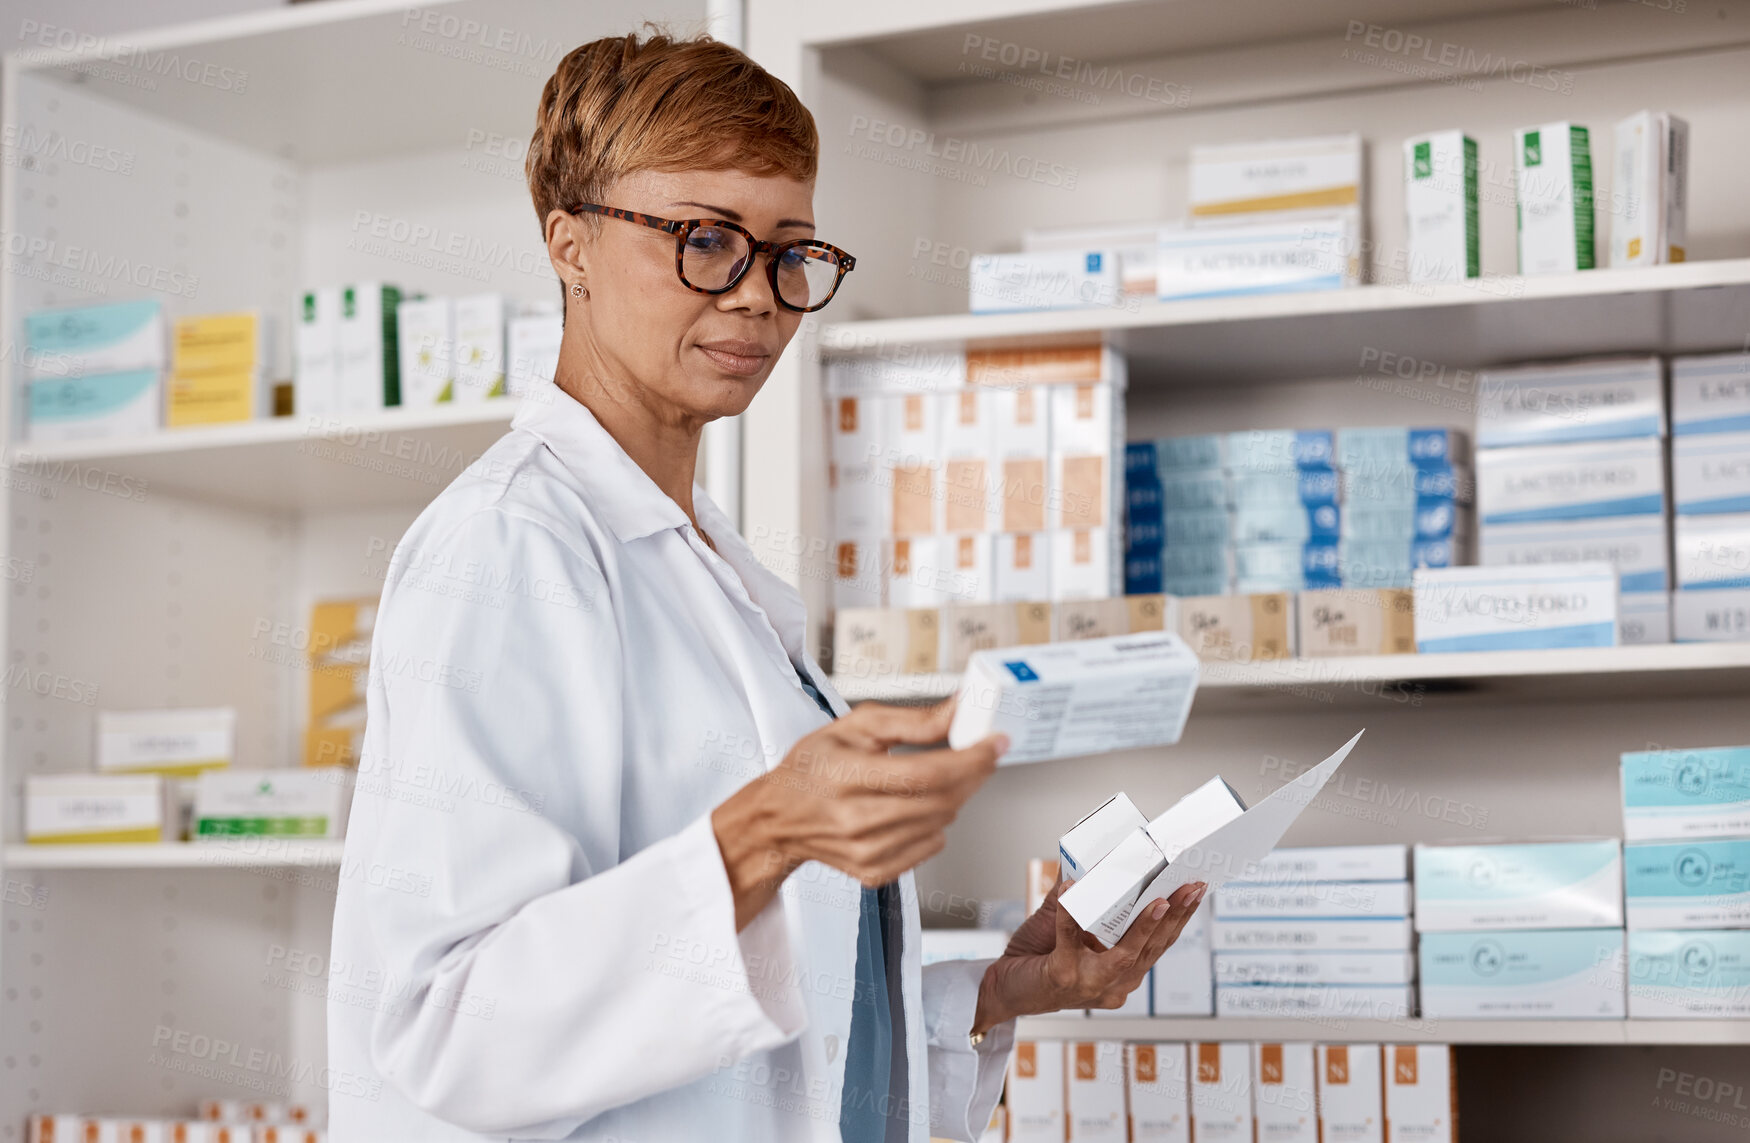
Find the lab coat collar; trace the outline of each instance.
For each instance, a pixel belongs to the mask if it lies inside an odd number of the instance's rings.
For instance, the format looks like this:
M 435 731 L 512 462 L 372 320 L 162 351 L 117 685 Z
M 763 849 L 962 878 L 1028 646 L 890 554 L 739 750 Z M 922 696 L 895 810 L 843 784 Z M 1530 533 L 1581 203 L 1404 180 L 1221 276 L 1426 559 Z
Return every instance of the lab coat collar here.
M 545 383 L 524 396 L 510 426 L 527 431 L 542 440 L 586 490 L 592 509 L 623 543 L 665 530 L 684 526 L 690 523 L 681 508 L 648 476 L 601 425 L 589 408 L 552 383 Z
M 792 663 L 805 662 L 804 645 L 806 610 L 802 598 L 795 588 L 775 574 L 760 561 L 743 538 L 702 487 L 694 485 L 694 507 L 702 528 L 710 538 L 720 556 L 736 571 L 752 601 L 763 610 Z

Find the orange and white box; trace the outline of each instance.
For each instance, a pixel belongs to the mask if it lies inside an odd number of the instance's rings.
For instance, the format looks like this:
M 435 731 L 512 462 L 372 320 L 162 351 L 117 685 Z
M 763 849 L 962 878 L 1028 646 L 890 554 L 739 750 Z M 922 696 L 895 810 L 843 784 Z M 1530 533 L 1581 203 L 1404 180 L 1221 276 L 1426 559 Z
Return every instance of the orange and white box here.
M 1153 1042 L 1127 1044 L 1128 1112 L 1131 1143 L 1191 1143 L 1190 1104 L 1187 1069 L 1188 1049 L 1184 1043 Z
M 1110 527 L 1115 518 L 1122 493 L 1122 473 L 1115 459 L 1124 456 L 1123 391 L 1111 384 L 1059 384 L 1050 387 L 1051 486 L 1053 491 L 1050 526 L 1063 528 Z
M 1325 1143 L 1384 1143 L 1384 1106 L 1381 1047 L 1377 1044 L 1320 1044 L 1316 1050 L 1320 1139 Z
M 1257 1143 L 1319 1143 L 1316 1091 L 1314 1049 L 1310 1043 L 1258 1043 L 1253 1045 L 1254 1111 L 1257 1122 Z
M 1017 602 L 1044 601 L 1051 599 L 1051 534 L 1043 531 L 1033 532 L 1004 532 L 994 536 L 993 575 L 993 599 L 997 602 Z
M 1038 532 L 1048 527 L 1050 438 L 1049 425 L 1049 388 L 1029 383 L 989 389 L 988 402 L 992 412 L 992 449 L 993 475 L 996 479 L 1002 532 Z
M 855 536 L 843 535 L 833 543 L 833 606 L 835 611 L 883 606 L 885 579 L 881 561 L 885 539 L 874 531 Z
M 1070 1042 L 1066 1095 L 1067 1139 L 1075 1143 L 1125 1143 L 1128 1132 L 1126 1105 L 1124 1043 L 1116 1040 L 1083 1040 Z
M 892 496 L 889 473 L 884 463 L 889 434 L 886 424 L 899 399 L 880 395 L 840 395 L 829 399 L 830 433 L 829 456 L 834 528 L 837 535 L 883 537 L 891 533 Z
M 1385 1046 L 1386 1081 L 1385 1090 L 1385 1143 L 1452 1143 L 1456 1140 L 1457 1096 L 1454 1080 L 1453 1050 L 1449 1045 L 1431 1044 Z
M 942 531 L 944 503 L 941 428 L 941 406 L 936 393 L 909 393 L 889 399 L 893 403 L 884 427 L 883 454 L 892 492 L 891 531 L 895 537 L 930 535 Z
M 952 533 L 995 532 L 1001 529 L 1001 501 L 994 463 L 995 403 L 993 391 L 981 386 L 967 386 L 961 389 L 934 395 L 938 405 L 942 474 L 943 530 Z
M 988 533 L 974 533 L 948 534 L 940 537 L 939 552 L 950 568 L 949 592 L 952 602 L 961 606 L 993 602 L 995 589 L 994 560 L 994 537 Z
M 1193 1138 L 1199 1143 L 1254 1143 L 1254 1129 L 1250 1043 L 1200 1043 L 1192 1046 L 1193 1057 L 1190 1079 L 1190 1096 Z
M 1114 574 L 1116 568 L 1111 547 L 1112 530 L 1100 528 L 1061 529 L 1050 532 L 1048 541 L 1052 557 L 1050 583 L 1052 600 L 1102 599 L 1120 595 Z
M 1060 1040 L 1023 1040 L 1016 1043 L 1007 1080 L 1006 1098 L 1009 1111 L 1009 1143 L 1065 1143 L 1065 1043 Z

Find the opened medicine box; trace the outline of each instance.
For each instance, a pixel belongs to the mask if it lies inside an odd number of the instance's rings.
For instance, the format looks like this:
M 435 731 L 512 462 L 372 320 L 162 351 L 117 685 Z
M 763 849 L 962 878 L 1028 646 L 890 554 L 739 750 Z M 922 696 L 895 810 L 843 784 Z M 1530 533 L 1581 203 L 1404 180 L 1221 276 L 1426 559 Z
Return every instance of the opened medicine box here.
M 1750 930 L 1719 930 L 1715 931 L 1640 931 L 1628 933 L 1628 1014 L 1630 1018 L 1665 1018 L 1744 1019 L 1750 1016 Z
M 1673 358 L 1671 362 L 1671 431 L 1673 436 L 1750 431 L 1750 353 L 1734 353 Z
M 1385 1045 L 1385 1143 L 1456 1143 L 1457 1094 L 1452 1046 L 1443 1044 Z
M 1384 1100 L 1381 1050 L 1378 1044 L 1319 1044 L 1316 1049 L 1321 1139 L 1328 1143 L 1383 1143 Z
M 1629 929 L 1681 929 L 1750 928 L 1750 839 L 1698 839 L 1679 843 L 1628 843 L 1624 850 L 1626 914 Z
M 1613 357 L 1485 370 L 1477 378 L 1478 414 L 1476 445 L 1485 448 L 1664 436 L 1663 367 L 1658 357 Z
M 1489 650 L 1613 646 L 1617 637 L 1618 576 L 1614 568 L 1605 563 L 1527 565 L 1514 568 L 1485 567 L 1427 568 L 1413 571 L 1417 648 L 1422 653 Z
M 1624 753 L 1621 757 L 1624 834 L 1625 841 L 1683 840 L 1750 835 L 1750 747 L 1742 746 Z
M 98 714 L 96 759 L 100 773 L 154 773 L 187 776 L 209 769 L 229 766 L 234 758 L 236 711 L 232 708 L 127 711 L 102 711 Z
M 1515 167 L 1518 226 L 1519 274 L 1528 276 L 1591 270 L 1595 265 L 1593 180 L 1588 129 L 1564 121 L 1515 130 Z
M 958 750 L 996 732 L 1008 734 L 1011 745 L 1001 762 L 1013 764 L 1169 744 L 1179 740 L 1197 688 L 1198 664 L 1183 641 L 1171 633 L 1160 632 L 977 652 L 970 656 L 948 740 Z
M 1306 658 L 1360 655 L 1403 654 L 1415 652 L 1415 611 L 1412 591 L 1404 589 L 1375 589 L 1349 588 L 1299 593 L 1296 601 L 1298 654 Z
M 1251 1045 L 1247 1043 L 1216 1043 L 1200 1042 L 1191 1046 L 1192 1062 L 1190 1090 L 1192 1137 L 1200 1143 L 1251 1143 L 1255 1140 L 1252 1101 Z
M 1618 927 L 1622 925 L 1622 854 L 1617 839 L 1589 841 L 1467 846 L 1417 845 L 1415 849 L 1415 921 L 1418 932 Z
M 1191 1143 L 1187 1045 L 1182 1043 L 1135 1042 L 1126 1044 L 1130 1143 Z
M 1148 821 L 1125 794 L 1120 791 L 1075 825 L 1060 838 L 1059 849 L 1062 873 L 1065 879 L 1072 881 L 1082 876 L 1130 834 L 1147 827 Z
M 1624 1018 L 1624 931 L 1618 927 L 1477 932 L 1423 932 L 1419 942 L 1421 1015 L 1428 1019 L 1502 1018 L 1507 1019 Z
M 190 834 L 194 841 L 243 836 L 339 838 L 344 832 L 351 790 L 351 771 L 338 766 L 295 769 L 206 771 L 196 781 L 194 819 Z
M 169 804 L 169 782 L 158 774 L 101 775 L 97 774 L 43 774 L 25 776 L 24 838 L 30 844 L 145 843 L 173 840 L 175 816 Z
M 1310 1043 L 1255 1043 L 1253 1047 L 1254 1105 L 1258 1143 L 1318 1143 L 1314 1049 Z
M 1408 257 L 1407 277 L 1410 283 L 1453 282 L 1476 277 L 1480 274 L 1478 207 L 1478 170 L 1476 142 L 1461 131 L 1445 131 L 1406 140 L 1403 146 Z

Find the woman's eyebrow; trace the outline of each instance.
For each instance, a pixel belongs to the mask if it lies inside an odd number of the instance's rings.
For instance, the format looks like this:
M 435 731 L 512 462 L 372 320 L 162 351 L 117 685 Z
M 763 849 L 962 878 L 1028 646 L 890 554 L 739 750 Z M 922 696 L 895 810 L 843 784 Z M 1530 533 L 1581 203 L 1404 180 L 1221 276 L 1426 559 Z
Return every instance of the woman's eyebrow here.
M 734 209 L 688 200 L 670 203 L 670 207 L 685 206 L 697 207 L 708 212 L 713 216 L 739 224 L 743 222 L 743 216 Z M 815 225 L 812 221 L 793 219 L 782 219 L 776 224 L 776 229 L 799 228 L 814 229 Z

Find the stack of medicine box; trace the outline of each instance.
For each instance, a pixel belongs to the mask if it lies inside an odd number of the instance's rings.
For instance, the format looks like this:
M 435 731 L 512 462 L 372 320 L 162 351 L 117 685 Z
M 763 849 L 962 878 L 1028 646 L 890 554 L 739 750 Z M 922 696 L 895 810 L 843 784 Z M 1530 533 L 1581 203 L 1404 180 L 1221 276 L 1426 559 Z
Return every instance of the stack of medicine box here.
M 167 361 L 165 322 L 161 304 L 155 300 L 137 301 L 36 311 L 26 315 L 24 363 L 27 377 L 26 436 L 32 442 L 74 441 L 134 436 L 154 432 L 162 426 L 164 400 L 163 379 Z
M 1750 1018 L 1750 746 L 1624 753 L 1621 759 L 1624 806 L 1625 884 L 1628 937 L 1628 1013 L 1631 1018 Z
M 1391 426 L 1338 429 L 1336 436 L 1336 461 L 1341 483 L 1341 539 L 1338 562 L 1343 587 L 1409 588 L 1415 569 L 1459 566 L 1469 561 L 1470 507 L 1475 494 L 1464 433 L 1452 429 Z
M 272 345 L 271 324 L 265 315 L 254 310 L 180 318 L 173 322 L 170 370 L 166 398 L 165 424 L 170 427 L 237 422 L 274 416 L 271 368 Z
M 882 607 L 916 609 L 949 605 L 1106 598 L 1119 595 L 1118 455 L 1123 439 L 1125 374 L 1123 358 L 1106 346 L 917 355 L 901 363 L 870 359 L 842 359 L 829 369 L 835 609 Z
M 1126 448 L 1126 504 L 1128 515 L 1124 588 L 1128 594 L 1164 593 L 1186 597 L 1265 593 L 1337 586 L 1338 480 L 1333 464 L 1334 438 L 1330 431 L 1240 431 L 1132 442 Z
M 1416 846 L 1414 877 L 1422 1017 L 1429 1019 L 1623 1018 L 1625 1012 L 1621 845 L 1615 838 L 1589 841 L 1461 846 Z
M 345 417 L 382 410 L 402 403 L 398 330 L 398 309 L 402 294 L 399 287 L 377 281 L 311 290 L 301 296 L 294 341 L 294 409 L 302 417 Z
M 1750 640 L 1750 352 L 1710 356 L 1677 358 L 1672 361 L 1671 408 L 1673 501 L 1675 506 L 1675 592 L 1672 602 L 1675 641 Z
M 356 766 L 360 757 L 369 671 L 369 655 L 377 607 L 375 598 L 321 600 L 312 605 L 309 641 L 309 690 L 304 759 L 305 766 Z
M 422 408 L 444 403 L 473 404 L 509 394 L 519 396 L 554 377 L 562 331 L 561 317 L 552 306 L 515 306 L 499 293 L 486 293 L 460 297 L 430 296 L 402 297 L 397 308 L 400 391 L 399 405 Z
M 1588 360 L 1485 371 L 1479 378 L 1477 454 L 1480 563 L 1489 566 L 1607 562 L 1619 573 L 1618 643 L 1670 643 L 1669 525 L 1664 440 L 1666 422 L 1661 361 L 1655 356 Z
M 1217 1015 L 1238 1017 L 1345 1016 L 1367 1019 L 1403 1018 L 1414 1010 L 1411 905 L 1407 850 L 1401 845 L 1277 849 L 1263 862 L 1256 876 L 1218 888 L 1214 900 L 1214 963 Z

